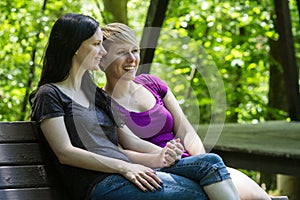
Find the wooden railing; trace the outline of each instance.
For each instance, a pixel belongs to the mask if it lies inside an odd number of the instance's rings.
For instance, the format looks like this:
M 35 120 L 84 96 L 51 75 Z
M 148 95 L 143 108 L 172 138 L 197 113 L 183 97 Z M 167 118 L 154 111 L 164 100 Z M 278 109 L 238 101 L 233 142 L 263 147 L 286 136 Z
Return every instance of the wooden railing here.
M 232 167 L 260 171 L 277 174 L 283 174 L 296 176 L 300 176 L 300 122 L 271 121 L 255 124 L 247 124 L 201 125 L 198 128 L 198 132 L 207 149 L 219 154 L 227 165 Z

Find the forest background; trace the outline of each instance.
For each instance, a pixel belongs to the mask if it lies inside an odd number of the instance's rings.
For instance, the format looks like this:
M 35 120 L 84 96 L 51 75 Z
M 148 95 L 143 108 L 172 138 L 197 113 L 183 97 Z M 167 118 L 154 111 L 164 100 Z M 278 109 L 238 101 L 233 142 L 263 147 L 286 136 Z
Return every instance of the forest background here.
M 175 94 L 184 111 L 193 124 L 201 124 L 208 123 L 212 120 L 216 121 L 240 123 L 248 122 L 255 123 L 270 120 L 290 120 L 284 84 L 282 62 L 279 56 L 280 47 L 278 42 L 279 38 L 273 0 L 267 0 L 238 1 L 232 0 L 173 0 L 169 2 L 155 54 L 150 73 L 158 76 L 166 81 Z M 60 0 L 1 0 L 0 5 L 0 102 L 0 121 L 16 121 L 29 120 L 30 110 L 28 96 L 36 87 L 41 71 L 43 54 L 51 28 L 55 20 L 64 13 L 73 12 L 90 15 L 97 19 L 101 25 L 114 21 L 126 23 L 136 31 L 138 38 L 142 36 L 150 0 L 141 1 L 137 0 Z M 296 0 L 289 0 L 289 7 L 292 26 L 291 30 L 294 38 L 295 58 L 298 64 L 300 57 L 300 26 Z M 105 80 L 102 72 L 96 72 L 95 77 L 101 86 Z

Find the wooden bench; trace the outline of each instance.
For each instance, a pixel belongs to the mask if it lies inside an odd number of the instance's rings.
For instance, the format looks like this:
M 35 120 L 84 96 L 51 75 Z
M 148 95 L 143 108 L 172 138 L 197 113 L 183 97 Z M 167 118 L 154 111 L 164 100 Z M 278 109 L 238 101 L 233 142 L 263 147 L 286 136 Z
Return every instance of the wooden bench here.
M 63 188 L 59 182 L 59 178 L 53 167 L 51 165 L 46 158 L 45 153 L 40 143 L 37 127 L 34 122 L 0 122 L 0 199 L 3 200 L 67 200 L 69 199 Z
M 209 148 L 213 147 L 212 152 L 218 153 L 223 159 L 226 164 L 231 167 L 252 170 L 267 172 L 268 173 L 290 175 L 300 177 L 300 122 L 271 121 L 255 124 L 246 123 L 244 124 L 237 124 L 211 125 L 200 125 L 198 128 L 198 132 L 203 141 L 205 146 Z M 215 133 L 221 129 L 222 130 L 220 135 Z M 206 131 L 210 129 L 209 133 Z M 213 143 L 217 140 L 216 144 Z
M 47 158 L 46 153 L 41 144 L 38 134 L 38 130 L 35 122 L 0 122 L 0 199 L 7 200 L 66 200 L 70 199 L 59 181 L 59 177 L 51 164 Z M 215 151 L 223 156 L 226 163 L 230 166 L 251 169 L 263 169 L 260 167 L 253 167 L 253 165 L 248 166 L 247 164 L 257 159 L 257 154 L 262 154 L 256 151 L 234 148 L 230 146 L 231 145 L 235 146 L 237 141 L 232 140 L 228 138 L 229 145 L 223 140 L 227 141 L 226 137 L 231 135 L 221 133 L 222 134 L 214 150 Z M 298 164 L 294 167 L 290 167 L 286 164 L 280 165 L 279 170 L 270 170 L 273 172 L 287 172 L 290 174 L 298 174 L 295 169 L 299 169 L 299 159 L 300 158 L 290 154 L 283 153 L 276 157 L 274 162 L 280 162 L 280 159 L 288 159 L 289 163 Z M 243 159 L 240 158 L 239 154 L 250 156 L 250 158 Z M 206 126 L 201 126 L 199 130 L 203 132 L 208 129 Z M 287 200 L 287 197 L 279 197 L 273 199 L 282 200 Z M 267 155 L 263 154 L 265 157 L 272 157 L 272 152 Z M 286 171 L 281 168 L 282 166 L 288 167 Z M 270 168 L 265 166 L 262 168 L 266 170 Z M 267 166 L 274 163 L 265 163 Z M 226 125 L 224 129 L 226 133 L 227 131 Z M 294 138 L 293 143 L 297 143 Z M 240 163 L 237 159 L 242 159 Z M 252 148 L 256 149 L 253 145 Z M 231 155 L 232 152 L 234 156 Z M 232 157 L 237 156 L 237 158 Z

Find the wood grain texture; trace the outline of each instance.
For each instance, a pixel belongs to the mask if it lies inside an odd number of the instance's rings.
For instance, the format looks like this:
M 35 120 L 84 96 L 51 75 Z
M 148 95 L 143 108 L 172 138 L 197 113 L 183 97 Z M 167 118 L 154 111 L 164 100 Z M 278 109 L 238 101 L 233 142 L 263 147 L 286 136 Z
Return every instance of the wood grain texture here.
M 270 173 L 280 173 L 299 176 L 300 174 L 300 122 L 271 121 L 255 124 L 237 124 L 211 125 L 200 125 L 198 128 L 198 132 L 204 143 L 207 148 L 221 155 L 226 163 L 230 166 L 240 168 L 266 171 Z M 221 130 L 220 134 L 217 133 Z
M 0 122 L 0 199 L 7 200 L 69 200 L 65 190 L 59 180 L 58 174 L 47 158 L 47 153 L 41 148 L 42 144 L 40 142 L 37 130 L 38 130 L 35 122 Z

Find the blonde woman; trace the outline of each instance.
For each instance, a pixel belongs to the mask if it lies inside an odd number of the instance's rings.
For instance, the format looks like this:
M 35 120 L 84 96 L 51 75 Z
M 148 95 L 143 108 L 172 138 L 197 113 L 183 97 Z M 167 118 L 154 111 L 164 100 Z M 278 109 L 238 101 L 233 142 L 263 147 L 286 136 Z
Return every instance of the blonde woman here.
M 106 83 L 103 89 L 109 93 L 115 101 L 115 105 L 120 112 L 125 123 L 131 130 L 135 134 L 139 137 L 161 147 L 165 147 L 168 142 L 176 140 L 181 142 L 184 147 L 183 160 L 198 155 L 207 155 L 202 142 L 193 128 L 186 118 L 172 92 L 164 82 L 155 76 L 144 74 L 137 76 L 136 75 L 140 60 L 139 53 L 139 47 L 134 32 L 126 25 L 119 23 L 112 23 L 102 27 L 104 42 L 104 46 L 108 52 L 101 62 L 101 67 L 106 76 Z M 236 187 L 240 198 L 246 200 L 265 200 L 270 199 L 266 192 L 261 188 L 251 179 L 239 171 L 231 168 L 227 168 L 231 175 L 232 179 L 220 183 L 224 190 L 232 188 L 232 180 Z M 213 187 L 219 184 L 215 183 L 209 187 L 201 185 L 210 198 L 214 199 L 215 192 L 221 195 L 220 199 L 226 199 L 226 193 L 221 192 Z M 180 175 L 186 176 L 184 173 Z

